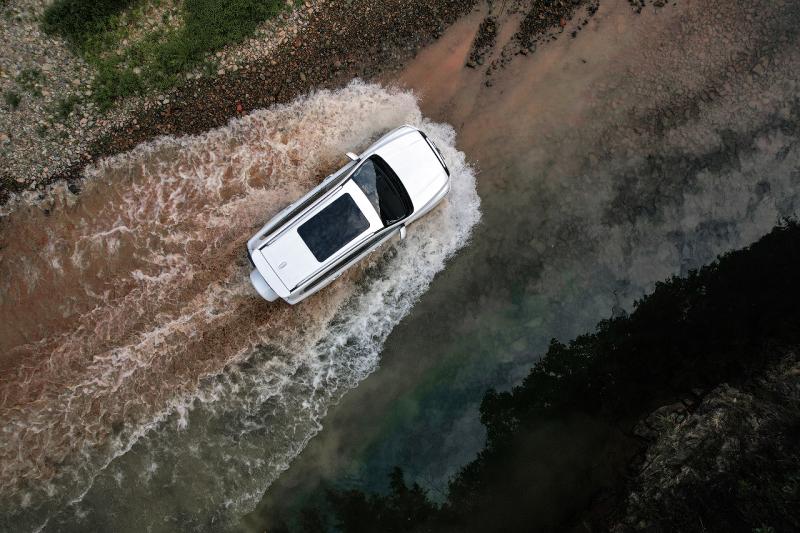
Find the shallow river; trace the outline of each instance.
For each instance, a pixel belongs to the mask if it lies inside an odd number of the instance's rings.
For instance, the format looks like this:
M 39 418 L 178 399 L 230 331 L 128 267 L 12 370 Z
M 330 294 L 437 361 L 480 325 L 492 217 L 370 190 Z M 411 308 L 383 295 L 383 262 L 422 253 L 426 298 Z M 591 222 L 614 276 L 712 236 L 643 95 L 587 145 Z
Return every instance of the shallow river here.
M 434 493 L 483 445 L 477 407 L 487 387 L 508 387 L 522 377 L 554 336 L 566 341 L 614 313 L 622 313 L 657 281 L 707 263 L 719 253 L 751 243 L 800 206 L 799 17 L 790 2 L 684 2 L 634 15 L 627 1 L 608 1 L 572 39 L 579 15 L 556 40 L 486 76 L 485 69 L 513 39 L 517 15 L 503 15 L 495 54 L 479 69 L 463 68 L 483 10 L 464 18 L 402 71 L 376 85 L 355 84 L 251 115 L 196 138 L 162 138 L 89 169 L 84 190 L 77 196 L 63 188 L 9 206 L 0 229 L 0 428 L 1 529 L 88 530 L 262 529 L 271 525 L 279 509 L 293 509 L 321 481 L 380 490 L 395 463 Z M 310 301 L 292 308 L 258 301 L 248 284 L 243 243 L 267 218 L 343 162 L 342 154 L 405 122 L 420 125 L 436 138 L 453 170 L 453 193 L 432 215 L 409 229 L 409 239 L 390 247 Z
M 285 106 L 256 113 L 202 136 L 160 139 L 89 169 L 84 189 L 78 196 L 59 186 L 44 198 L 19 199 L 3 221 L 0 299 L 3 360 L 1 419 L 4 435 L 0 456 L 3 515 L 8 528 L 135 530 L 232 525 L 238 513 L 250 510 L 265 489 L 318 429 L 329 404 L 375 369 L 382 342 L 454 252 L 463 246 L 480 215 L 474 173 L 454 146 L 453 128 L 424 120 L 411 94 L 356 82 L 341 90 L 318 93 Z M 263 302 L 250 286 L 244 242 L 272 215 L 340 165 L 346 150 L 362 148 L 386 131 L 404 122 L 421 126 L 440 144 L 453 172 L 450 198 L 417 225 L 406 240 L 385 249 L 305 305 L 293 307 Z

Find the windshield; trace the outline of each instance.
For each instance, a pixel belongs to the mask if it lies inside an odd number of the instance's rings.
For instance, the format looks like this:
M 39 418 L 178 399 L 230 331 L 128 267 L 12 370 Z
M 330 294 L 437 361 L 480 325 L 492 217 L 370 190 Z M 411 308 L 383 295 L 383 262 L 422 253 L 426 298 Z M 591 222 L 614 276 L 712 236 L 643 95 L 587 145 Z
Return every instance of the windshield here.
M 365 161 L 355 173 L 352 178 L 368 198 L 386 226 L 407 217 L 410 213 L 410 203 L 406 191 L 385 163 L 377 157 L 373 156 Z
M 298 233 L 319 263 L 323 262 L 356 237 L 368 229 L 370 224 L 353 199 L 350 194 L 343 194 L 298 228 Z

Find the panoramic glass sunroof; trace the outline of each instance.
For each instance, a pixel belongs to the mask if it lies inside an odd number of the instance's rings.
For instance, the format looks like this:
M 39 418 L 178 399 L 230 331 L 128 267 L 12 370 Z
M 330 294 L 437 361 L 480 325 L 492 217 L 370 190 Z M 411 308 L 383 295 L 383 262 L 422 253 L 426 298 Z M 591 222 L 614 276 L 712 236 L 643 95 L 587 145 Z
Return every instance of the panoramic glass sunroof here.
M 349 193 L 345 193 L 299 227 L 298 233 L 318 261 L 323 262 L 360 234 L 369 228 L 370 224 Z

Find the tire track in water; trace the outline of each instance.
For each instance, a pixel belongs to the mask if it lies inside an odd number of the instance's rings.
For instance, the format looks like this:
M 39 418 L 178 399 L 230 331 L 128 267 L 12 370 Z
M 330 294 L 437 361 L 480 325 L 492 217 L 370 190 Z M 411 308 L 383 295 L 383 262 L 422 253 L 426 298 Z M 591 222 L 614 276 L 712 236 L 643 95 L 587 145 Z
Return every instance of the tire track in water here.
M 453 128 L 424 121 L 413 95 L 355 81 L 343 90 L 318 92 L 287 105 L 257 112 L 202 135 L 182 138 L 163 137 L 88 169 L 84 190 L 78 197 L 58 185 L 44 197 L 18 198 L 7 207 L 0 231 L 0 405 L 0 487 L 7 525 L 35 527 L 71 502 L 80 515 L 81 499 L 97 476 L 101 484 L 124 477 L 111 461 L 134 449 L 133 458 L 150 457 L 142 467 L 146 480 L 170 468 L 172 482 L 184 471 L 208 470 L 208 480 L 195 500 L 196 513 L 228 499 L 227 508 L 250 504 L 316 431 L 328 405 L 375 368 L 381 343 L 454 252 L 464 245 L 480 214 L 474 174 L 455 147 Z M 454 174 L 451 197 L 429 217 L 410 228 L 408 240 L 387 249 L 303 305 L 293 307 L 263 303 L 250 288 L 244 243 L 267 219 L 342 163 L 343 152 L 365 145 L 402 122 L 423 126 L 442 148 Z M 227 451 L 234 439 L 237 453 Z

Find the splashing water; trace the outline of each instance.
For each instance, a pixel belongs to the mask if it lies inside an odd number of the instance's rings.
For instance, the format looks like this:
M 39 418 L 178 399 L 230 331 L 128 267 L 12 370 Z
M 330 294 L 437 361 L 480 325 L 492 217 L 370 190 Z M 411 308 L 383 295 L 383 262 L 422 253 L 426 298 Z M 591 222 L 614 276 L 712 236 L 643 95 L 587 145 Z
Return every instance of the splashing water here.
M 164 137 L 87 169 L 84 190 L 78 197 L 57 185 L 43 198 L 16 198 L 6 209 L 0 230 L 0 428 L 0 506 L 7 525 L 31 527 L 53 526 L 92 513 L 92 487 L 119 489 L 134 470 L 142 483 L 179 484 L 192 475 L 198 487 L 187 512 L 196 520 L 247 509 L 317 431 L 328 406 L 375 369 L 383 341 L 453 254 L 465 244 L 480 215 L 474 174 L 456 147 L 453 128 L 424 120 L 412 94 L 355 81 L 342 90 L 317 92 L 290 104 L 256 112 L 203 135 L 177 138 Z M 344 151 L 363 148 L 390 129 L 406 122 L 422 128 L 438 143 L 452 171 L 451 195 L 432 214 L 410 227 L 408 239 L 385 248 L 325 290 L 297 307 L 262 302 L 250 287 L 244 242 L 270 217 L 343 163 Z M 158 523 L 173 510 L 154 503 L 152 520 Z

